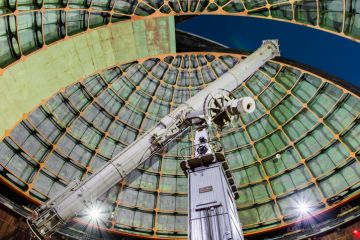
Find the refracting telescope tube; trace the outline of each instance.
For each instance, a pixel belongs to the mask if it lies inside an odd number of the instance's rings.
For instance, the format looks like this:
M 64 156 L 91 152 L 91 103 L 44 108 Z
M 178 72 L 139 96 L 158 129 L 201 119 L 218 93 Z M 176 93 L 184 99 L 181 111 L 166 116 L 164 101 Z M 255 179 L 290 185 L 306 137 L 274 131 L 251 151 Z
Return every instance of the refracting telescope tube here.
M 205 88 L 189 99 L 168 115 L 163 118 L 157 125 L 140 136 L 132 143 L 99 170 L 88 178 L 68 188 L 64 192 L 48 202 L 35 213 L 31 224 L 32 228 L 38 235 L 47 236 L 53 232 L 65 222 L 78 215 L 90 205 L 96 199 L 124 178 L 140 164 L 162 149 L 162 147 L 188 128 L 189 126 L 184 119 L 185 114 L 188 112 L 201 110 L 207 95 L 221 88 L 231 92 L 250 76 L 265 63 L 269 60 L 280 54 L 277 40 L 265 40 L 259 49 L 240 62 L 222 76 L 210 84 Z

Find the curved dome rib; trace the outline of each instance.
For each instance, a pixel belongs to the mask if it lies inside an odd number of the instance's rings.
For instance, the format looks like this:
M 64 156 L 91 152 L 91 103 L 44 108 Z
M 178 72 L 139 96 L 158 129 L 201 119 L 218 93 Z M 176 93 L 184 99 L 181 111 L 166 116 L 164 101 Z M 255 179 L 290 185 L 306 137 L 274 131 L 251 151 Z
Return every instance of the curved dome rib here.
M 150 17 L 209 14 L 256 17 L 283 21 L 303 25 L 336 34 L 359 42 L 360 36 L 359 20 L 360 8 L 356 1 L 340 0 L 325 1 L 307 0 L 216 0 L 212 1 L 204 0 L 191 0 L 187 1 L 173 0 L 168 1 L 160 0 L 127 0 L 101 1 L 97 0 L 87 1 L 64 1 L 60 0 L 52 1 L 17 1 L 1 0 L 0 5 L 0 43 L 3 48 L 0 54 L 0 68 L 4 69 L 8 65 L 29 54 L 61 39 L 66 39 L 70 36 L 93 29 L 100 26 L 108 25 L 118 22 Z
M 237 208 L 246 234 L 252 234 L 298 221 L 301 217 L 296 209 L 297 202 L 306 201 L 314 214 L 333 208 L 339 203 L 359 196 L 360 169 L 359 158 L 360 143 L 357 137 L 360 130 L 359 120 L 360 107 L 360 97 L 330 80 L 295 66 L 277 61 L 270 61 L 233 92 L 237 96 L 253 96 L 258 104 L 254 114 L 242 116 L 234 129 L 226 129 L 221 133 L 211 130 L 213 138 L 220 140 L 223 144 L 229 165 L 238 184 L 240 197 L 237 201 Z M 116 66 L 88 77 L 67 87 L 36 108 L 17 125 L 0 143 L 0 178 L 15 187 L 25 196 L 39 202 L 47 200 L 56 194 L 75 178 L 83 178 L 94 171 L 161 118 L 207 84 L 223 74 L 244 56 L 239 54 L 221 53 L 181 53 L 158 56 Z M 118 233 L 128 233 L 149 237 L 181 238 L 187 235 L 187 181 L 179 166 L 183 154 L 186 158 L 192 154 L 191 149 L 192 132 L 188 132 L 166 147 L 164 153 L 157 155 L 140 166 L 134 172 L 99 199 L 105 214 L 103 227 Z M 77 219 L 83 223 L 87 219 Z

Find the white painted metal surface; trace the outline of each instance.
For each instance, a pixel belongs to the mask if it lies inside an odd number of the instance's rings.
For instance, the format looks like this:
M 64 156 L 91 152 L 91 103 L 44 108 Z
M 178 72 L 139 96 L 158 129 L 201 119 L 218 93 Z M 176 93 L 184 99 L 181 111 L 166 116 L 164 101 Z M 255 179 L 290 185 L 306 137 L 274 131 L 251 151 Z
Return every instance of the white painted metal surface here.
M 199 167 L 193 170 L 188 169 L 189 206 L 189 240 L 243 240 L 243 235 L 235 204 L 233 195 L 225 178 L 225 174 L 220 163 L 215 163 L 207 167 Z

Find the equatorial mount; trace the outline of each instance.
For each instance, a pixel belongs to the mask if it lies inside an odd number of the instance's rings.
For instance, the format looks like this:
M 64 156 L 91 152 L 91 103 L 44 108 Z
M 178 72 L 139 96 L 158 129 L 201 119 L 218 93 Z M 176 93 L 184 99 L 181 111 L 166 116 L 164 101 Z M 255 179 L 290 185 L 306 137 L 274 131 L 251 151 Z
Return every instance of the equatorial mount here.
M 238 99 L 234 96 L 234 94 L 229 91 L 222 89 L 221 89 L 209 94 L 206 98 L 204 102 L 203 109 L 204 115 L 206 116 L 208 121 L 215 124 L 221 129 L 226 126 L 238 120 L 240 114 L 245 113 L 252 113 L 255 109 L 255 103 L 254 99 L 250 97 L 246 97 Z

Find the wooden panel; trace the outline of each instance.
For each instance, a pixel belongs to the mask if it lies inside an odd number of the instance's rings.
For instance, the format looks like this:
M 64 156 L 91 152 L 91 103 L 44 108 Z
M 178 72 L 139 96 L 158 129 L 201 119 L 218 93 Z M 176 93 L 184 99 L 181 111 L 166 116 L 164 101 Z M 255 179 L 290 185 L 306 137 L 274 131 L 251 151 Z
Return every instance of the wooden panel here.
M 19 240 L 29 240 L 30 238 L 30 233 L 24 218 L 16 216 L 15 216 L 9 211 L 2 206 L 0 206 L 0 240 L 10 240 L 14 239 Z

